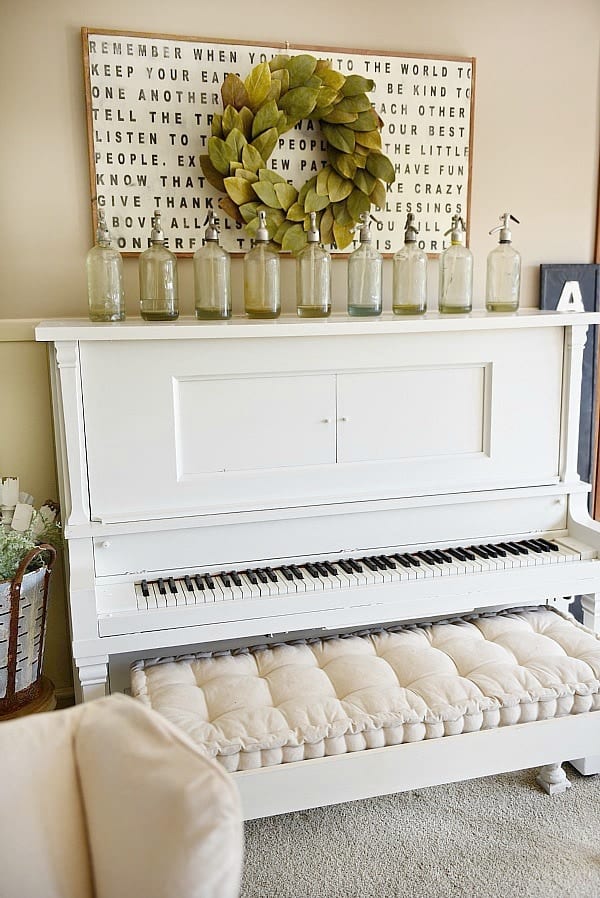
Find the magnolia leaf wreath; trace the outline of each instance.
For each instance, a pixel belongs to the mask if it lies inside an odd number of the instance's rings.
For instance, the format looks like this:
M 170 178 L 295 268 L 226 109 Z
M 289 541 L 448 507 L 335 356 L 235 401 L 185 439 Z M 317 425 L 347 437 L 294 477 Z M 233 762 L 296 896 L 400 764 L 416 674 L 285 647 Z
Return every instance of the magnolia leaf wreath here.
M 280 55 L 256 66 L 244 80 L 232 73 L 227 74 L 222 86 L 223 113 L 214 115 L 207 144 L 208 154 L 200 157 L 201 167 L 208 182 L 225 196 L 219 202 L 220 209 L 243 226 L 252 238 L 257 232 L 259 211 L 265 211 L 269 237 L 285 251 L 298 252 L 306 243 L 311 211 L 316 213 L 322 242 L 343 249 L 353 241 L 353 230 L 372 205 L 383 208 L 386 201 L 386 184 L 394 181 L 395 174 L 393 164 L 381 151 L 381 130 L 383 123 L 366 95 L 374 88 L 374 81 L 355 74 L 347 76 L 331 68 L 331 61 L 304 54 L 295 56 Z M 327 147 L 327 164 L 298 190 L 280 175 L 267 167 L 267 161 L 277 145 L 280 136 L 303 120 L 318 121 Z

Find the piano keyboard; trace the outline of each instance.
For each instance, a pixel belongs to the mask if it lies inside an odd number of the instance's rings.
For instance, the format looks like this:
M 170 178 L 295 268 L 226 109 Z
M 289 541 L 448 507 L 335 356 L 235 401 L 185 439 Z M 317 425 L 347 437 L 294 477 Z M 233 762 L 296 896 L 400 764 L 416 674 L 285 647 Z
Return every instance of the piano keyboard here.
M 369 555 L 358 558 L 348 558 L 237 570 L 140 580 L 134 584 L 138 610 L 146 610 L 252 599 L 344 588 L 394 583 L 553 564 L 596 558 L 596 551 L 569 537 L 550 539 L 537 537 L 524 540 L 439 549 L 424 549 L 416 552 Z

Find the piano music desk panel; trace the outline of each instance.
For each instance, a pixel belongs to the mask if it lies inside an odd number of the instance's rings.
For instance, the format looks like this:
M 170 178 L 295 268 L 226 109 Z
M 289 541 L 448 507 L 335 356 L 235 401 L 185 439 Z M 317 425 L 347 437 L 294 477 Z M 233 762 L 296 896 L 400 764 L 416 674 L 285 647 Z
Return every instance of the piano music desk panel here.
M 51 376 L 61 502 L 65 524 L 69 605 L 78 700 L 101 696 L 109 687 L 109 673 L 137 658 L 326 635 L 369 626 L 428 620 L 531 604 L 550 604 L 566 609 L 572 595 L 583 594 L 584 624 L 600 632 L 600 527 L 587 514 L 587 488 L 576 472 L 582 354 L 588 326 L 600 322 L 600 314 L 524 310 L 514 315 L 439 316 L 354 320 L 342 315 L 318 322 L 284 316 L 276 321 L 199 322 L 190 318 L 164 324 L 132 320 L 108 325 L 79 321 L 41 323 L 35 337 L 51 344 Z M 587 771 L 600 768 L 596 716 L 586 713 L 563 718 L 460 735 L 486 746 L 484 764 L 477 749 L 445 739 L 401 746 L 406 783 L 419 784 L 425 758 L 431 761 L 428 782 L 443 782 L 442 759 L 454 778 L 578 757 Z M 333 757 L 326 801 L 344 800 L 352 780 L 363 783 L 360 794 L 376 794 L 386 780 L 400 789 L 397 766 L 374 750 Z M 279 769 L 256 771 L 272 777 L 269 795 L 298 790 L 318 805 L 321 773 L 292 773 L 290 763 L 283 783 Z

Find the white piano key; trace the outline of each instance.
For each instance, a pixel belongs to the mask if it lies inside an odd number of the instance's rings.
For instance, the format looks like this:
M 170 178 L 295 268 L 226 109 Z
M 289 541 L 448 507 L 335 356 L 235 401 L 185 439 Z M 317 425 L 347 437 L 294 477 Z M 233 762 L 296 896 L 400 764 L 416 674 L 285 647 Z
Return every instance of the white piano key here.
M 136 603 L 139 610 L 147 610 L 149 606 L 146 598 L 143 594 L 141 586 L 141 583 L 135 583 L 134 587 L 136 598 Z
M 149 583 L 149 589 L 154 595 L 156 603 L 156 608 L 166 608 L 167 606 L 166 594 L 161 593 L 157 584 L 154 580 L 152 583 Z
M 250 581 L 246 574 L 240 573 L 239 575 L 243 585 L 242 588 L 244 598 L 257 598 L 264 594 L 261 589 L 262 585 L 259 580 L 256 585 Z

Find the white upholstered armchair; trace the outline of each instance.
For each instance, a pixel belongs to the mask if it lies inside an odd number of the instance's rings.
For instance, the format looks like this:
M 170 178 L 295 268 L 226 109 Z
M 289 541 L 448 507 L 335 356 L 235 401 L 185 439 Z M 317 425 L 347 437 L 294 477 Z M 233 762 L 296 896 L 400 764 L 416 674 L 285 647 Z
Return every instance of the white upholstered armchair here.
M 236 786 L 221 766 L 202 755 L 183 734 L 159 715 L 127 696 L 115 695 L 63 711 L 34 715 L 0 723 L 0 894 L 5 898 L 232 898 L 238 895 L 242 860 L 242 820 Z

